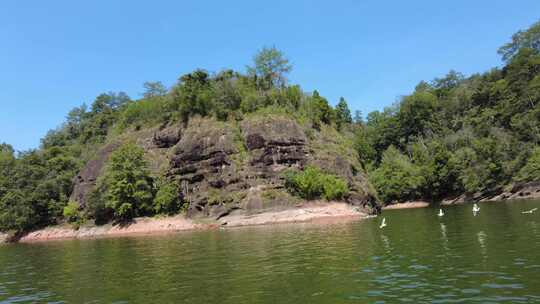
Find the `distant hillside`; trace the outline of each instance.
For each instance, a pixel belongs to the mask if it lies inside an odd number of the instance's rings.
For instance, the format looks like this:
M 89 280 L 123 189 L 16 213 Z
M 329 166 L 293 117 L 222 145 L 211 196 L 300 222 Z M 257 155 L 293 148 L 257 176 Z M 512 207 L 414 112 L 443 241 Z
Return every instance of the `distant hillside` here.
M 525 31 L 520 31 L 512 37 L 512 41 L 498 49 L 506 64 L 501 68 L 495 68 L 488 72 L 465 77 L 458 72 L 450 71 L 445 77 L 436 79 L 429 83 L 421 81 L 412 94 L 403 98 L 401 102 L 380 112 L 370 113 L 365 128 L 361 129 L 363 138 L 360 142 L 359 155 L 365 163 L 369 164 L 371 181 L 375 186 L 381 199 L 386 202 L 416 199 L 438 200 L 463 194 L 468 199 L 479 199 L 496 196 L 505 191 L 516 192 L 528 182 L 540 181 L 540 21 Z

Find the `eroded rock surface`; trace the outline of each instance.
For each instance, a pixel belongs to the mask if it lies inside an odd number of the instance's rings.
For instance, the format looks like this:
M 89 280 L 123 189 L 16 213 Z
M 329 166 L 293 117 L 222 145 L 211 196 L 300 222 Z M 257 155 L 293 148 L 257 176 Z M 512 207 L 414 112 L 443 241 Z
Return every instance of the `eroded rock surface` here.
M 120 143 L 113 143 L 107 145 L 100 149 L 95 157 L 89 161 L 74 179 L 74 188 L 70 199 L 79 202 L 80 206 L 85 207 L 89 192 L 95 187 L 98 178 L 109 157 L 115 149 L 119 147 Z
M 508 190 L 505 190 L 501 188 L 486 192 L 479 192 L 471 194 L 464 194 L 457 197 L 444 199 L 440 204 L 447 205 L 461 204 L 469 202 L 476 202 L 497 201 L 521 199 L 535 199 L 540 198 L 540 180 L 535 182 L 521 183 L 514 184 L 512 188 Z
M 242 123 L 242 134 L 252 158 L 251 165 L 262 168 L 266 166 L 281 165 L 291 166 L 296 165 L 301 166 L 305 163 L 307 154 L 305 150 L 306 140 L 306 136 L 298 124 L 292 120 L 280 118 L 274 118 L 272 119 L 267 119 L 247 120 Z
M 169 127 L 164 128 L 154 133 L 152 140 L 152 142 L 156 147 L 161 148 L 169 148 L 174 146 L 180 141 L 181 137 L 181 130 L 178 126 L 174 125 Z
M 240 122 L 220 122 L 209 119 L 192 119 L 187 126 L 173 125 L 160 128 L 137 138 L 138 144 L 144 148 L 154 174 L 162 174 L 179 185 L 179 197 L 189 203 L 188 216 L 195 217 L 210 217 L 216 219 L 238 212 L 252 214 L 266 210 L 287 209 L 302 203 L 300 199 L 292 196 L 285 189 L 284 171 L 289 169 L 300 170 L 309 165 L 319 166 L 325 171 L 338 175 L 346 180 L 351 190 L 346 202 L 369 214 L 379 212 L 377 200 L 370 194 L 368 180 L 363 174 L 353 149 L 332 141 L 328 136 L 307 136 L 302 127 L 295 120 L 284 117 L 259 117 L 246 118 Z M 84 206 L 88 191 L 93 187 L 106 160 L 117 145 L 111 145 L 103 148 L 95 159 L 88 163 L 77 177 L 73 198 Z M 333 152 L 339 149 L 347 149 L 348 155 L 342 156 L 340 152 Z
M 182 191 L 181 197 L 190 203 L 188 214 L 192 216 L 198 215 L 220 217 L 234 207 L 235 199 L 227 195 L 240 192 L 247 187 L 241 180 L 238 166 L 230 156 L 239 152 L 235 146 L 233 129 L 224 124 L 206 121 L 197 121 L 189 124 L 184 131 L 181 140 L 174 146 L 169 168 L 167 175 L 179 183 Z
M 183 198 L 190 202 L 188 216 L 207 216 L 219 218 L 239 209 L 248 212 L 290 204 L 286 197 L 280 197 L 266 192 L 276 189 L 284 191 L 283 170 L 291 167 L 302 168 L 307 161 L 306 136 L 296 122 L 288 119 L 260 119 L 244 120 L 240 125 L 212 123 L 208 124 L 193 122 L 183 132 L 182 138 L 174 148 L 168 175 L 180 183 Z

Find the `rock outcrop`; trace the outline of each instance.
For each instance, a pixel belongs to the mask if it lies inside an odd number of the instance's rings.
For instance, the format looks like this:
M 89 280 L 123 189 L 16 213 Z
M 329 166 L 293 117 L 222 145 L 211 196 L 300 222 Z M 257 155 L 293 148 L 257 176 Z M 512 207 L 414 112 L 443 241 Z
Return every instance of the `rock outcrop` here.
M 514 184 L 512 188 L 507 191 L 503 191 L 503 192 L 493 197 L 488 198 L 493 201 L 503 200 L 526 199 L 535 199 L 540 198 L 540 181 L 536 181 L 538 182 L 520 183 Z
M 181 137 L 181 129 L 177 126 L 173 125 L 173 126 L 163 128 L 157 132 L 155 132 L 152 139 L 152 143 L 158 148 L 169 148 L 174 146 L 180 141 Z
M 183 198 L 190 203 L 188 214 L 192 216 L 207 216 L 219 218 L 237 210 L 245 212 L 255 212 L 263 210 L 287 207 L 298 203 L 297 199 L 290 196 L 284 188 L 283 171 L 290 169 L 302 169 L 310 163 L 317 165 L 332 173 L 343 177 L 348 181 L 351 192 L 348 198 L 349 203 L 362 208 L 366 211 L 372 213 L 380 211 L 373 195 L 369 194 L 366 177 L 357 171 L 360 164 L 351 164 L 350 161 L 338 155 L 332 155 L 330 161 L 325 157 L 319 157 L 302 128 L 296 121 L 283 117 L 256 117 L 242 121 L 237 125 L 202 120 L 191 122 L 186 129 L 182 131 L 182 137 L 173 149 L 168 176 L 177 180 L 180 184 Z M 314 139 L 321 141 L 325 139 Z
M 297 123 L 289 119 L 277 118 L 272 119 L 245 120 L 242 124 L 242 134 L 246 143 L 247 148 L 251 155 L 251 165 L 261 169 L 279 165 L 290 166 L 303 166 L 307 158 L 307 153 L 305 149 L 306 141 L 306 137 L 304 133 Z
M 498 201 L 522 199 L 536 199 L 540 198 L 540 180 L 535 182 L 521 183 L 516 183 L 509 189 L 505 190 L 501 188 L 485 192 L 481 192 L 470 194 L 464 194 L 457 197 L 444 199 L 440 204 L 447 205 L 462 204 L 468 202 L 475 202 Z
M 170 161 L 170 167 L 167 174 L 169 178 L 176 180 L 180 185 L 182 198 L 191 203 L 188 212 L 191 216 L 203 215 L 219 217 L 228 212 L 230 208 L 224 206 L 237 202 L 230 194 L 240 192 L 248 187 L 240 178 L 238 165 L 234 161 L 231 155 L 239 153 L 235 146 L 233 130 L 224 124 L 203 120 L 199 120 L 190 123 L 184 131 L 181 139 L 173 148 L 173 152 Z
M 300 170 L 309 164 L 318 166 L 345 179 L 351 190 L 346 202 L 369 214 L 379 212 L 379 206 L 372 193 L 352 148 L 332 139 L 336 134 L 319 135 L 308 137 L 301 125 L 293 119 L 281 116 L 266 117 L 254 116 L 239 122 L 220 122 L 210 119 L 194 118 L 186 126 L 174 125 L 165 126 L 155 130 L 142 130 L 131 136 L 144 149 L 153 173 L 162 174 L 179 185 L 179 197 L 189 203 L 188 216 L 195 217 L 210 217 L 216 220 L 232 213 L 256 213 L 265 210 L 283 209 L 298 205 L 302 200 L 290 195 L 285 189 L 284 170 Z M 73 197 L 84 206 L 89 189 L 93 187 L 106 160 L 118 145 L 108 145 L 102 149 L 94 160 L 90 161 L 77 177 Z
M 70 200 L 77 201 L 82 208 L 84 208 L 90 191 L 95 187 L 98 178 L 109 157 L 115 149 L 120 145 L 117 141 L 116 143 L 108 144 L 98 151 L 96 156 L 90 160 L 74 179 L 74 187 L 71 195 Z

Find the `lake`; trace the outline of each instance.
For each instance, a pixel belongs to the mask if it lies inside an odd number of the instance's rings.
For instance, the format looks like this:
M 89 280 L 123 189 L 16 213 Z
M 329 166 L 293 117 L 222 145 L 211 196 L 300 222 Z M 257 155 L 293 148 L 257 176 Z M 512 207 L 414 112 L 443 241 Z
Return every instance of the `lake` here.
M 168 235 L 86 240 L 57 241 L 29 244 L 12 244 L 0 246 L 0 303 L 311 303 L 475 303 L 540 303 L 540 210 L 533 214 L 521 214 L 523 210 L 540 207 L 539 200 L 479 204 L 482 211 L 473 217 L 470 204 L 444 208 L 446 215 L 440 219 L 437 215 L 438 209 L 432 208 L 384 211 L 388 226 L 382 230 L 378 228 L 381 217 L 343 223 L 322 224 L 310 223 L 239 228 L 220 230 L 186 232 Z

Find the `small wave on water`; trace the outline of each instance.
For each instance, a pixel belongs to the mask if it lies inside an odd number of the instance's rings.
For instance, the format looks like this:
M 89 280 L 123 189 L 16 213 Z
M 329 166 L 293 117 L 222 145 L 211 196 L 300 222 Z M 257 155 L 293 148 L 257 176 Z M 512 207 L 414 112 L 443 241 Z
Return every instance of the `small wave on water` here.
M 445 208 L 445 217 L 437 217 L 435 208 L 385 211 L 388 226 L 379 230 L 379 218 L 344 223 L 279 225 L 226 230 L 186 232 L 175 235 L 8 245 L 0 247 L 0 303 L 255 303 L 540 303 L 540 228 L 540 213 L 524 216 L 520 211 L 540 205 L 540 201 L 481 204 L 481 212 L 473 217 L 468 205 Z

